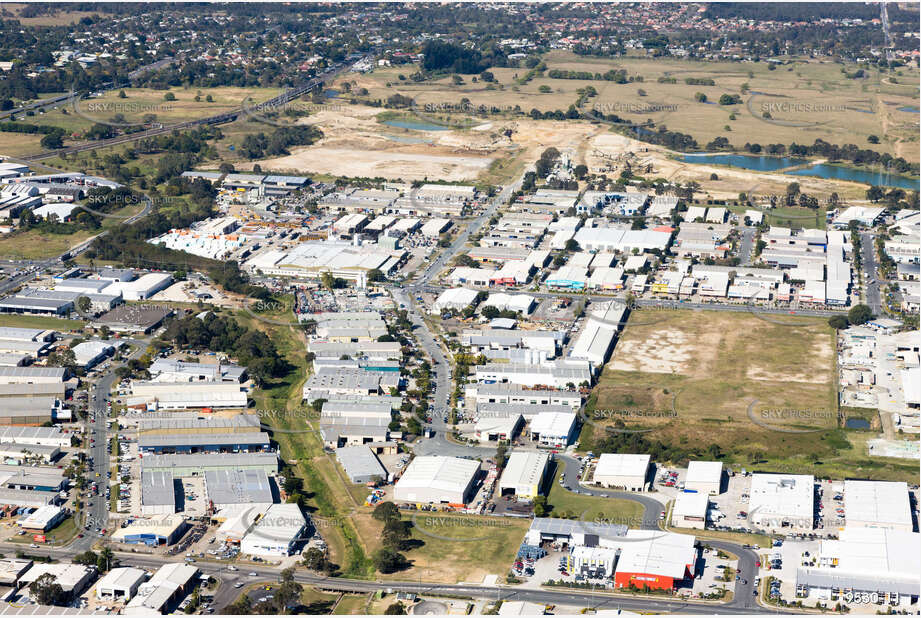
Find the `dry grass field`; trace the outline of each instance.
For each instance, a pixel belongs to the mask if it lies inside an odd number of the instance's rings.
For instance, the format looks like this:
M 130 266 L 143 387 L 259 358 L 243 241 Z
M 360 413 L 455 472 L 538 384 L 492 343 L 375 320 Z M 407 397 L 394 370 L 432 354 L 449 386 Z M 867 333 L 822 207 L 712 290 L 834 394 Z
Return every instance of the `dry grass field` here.
M 814 452 L 824 453 L 820 438 L 824 430 L 837 428 L 833 332 L 824 320 L 770 316 L 770 321 L 749 313 L 680 310 L 658 313 L 654 320 L 627 326 L 595 390 L 596 400 L 590 419 L 597 419 L 595 433 L 605 431 L 598 426 L 615 418 L 623 419 L 626 429 L 651 429 L 644 437 L 673 444 L 717 443 L 725 453 L 735 453 L 745 457 L 760 453 L 769 457 L 784 457 L 803 452 L 807 441 Z

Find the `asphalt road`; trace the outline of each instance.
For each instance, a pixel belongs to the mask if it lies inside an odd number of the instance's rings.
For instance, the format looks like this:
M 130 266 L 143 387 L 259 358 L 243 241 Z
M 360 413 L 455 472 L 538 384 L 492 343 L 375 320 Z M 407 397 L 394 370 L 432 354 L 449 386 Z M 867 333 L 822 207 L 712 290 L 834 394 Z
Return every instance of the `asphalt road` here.
M 864 289 L 864 301 L 872 310 L 874 314 L 878 316 L 883 315 L 882 308 L 880 288 L 880 284 L 878 280 L 878 263 L 876 258 L 874 242 L 875 238 L 873 232 L 860 232 L 862 265 Z
M 755 228 L 748 226 L 738 226 L 737 229 L 739 229 L 741 233 L 738 253 L 740 258 L 740 262 L 744 267 L 752 264 L 751 256 L 752 258 L 753 243 L 755 232 Z

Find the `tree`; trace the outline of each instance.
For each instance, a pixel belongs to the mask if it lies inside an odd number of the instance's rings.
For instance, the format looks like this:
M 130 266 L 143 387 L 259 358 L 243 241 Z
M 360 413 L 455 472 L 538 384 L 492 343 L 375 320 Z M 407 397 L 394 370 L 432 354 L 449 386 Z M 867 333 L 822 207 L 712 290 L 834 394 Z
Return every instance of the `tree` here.
M 294 568 L 290 567 L 285 569 L 280 573 L 279 586 L 274 592 L 274 601 L 278 614 L 285 614 L 292 605 L 297 606 L 303 592 L 303 586 L 294 580 Z
M 337 570 L 337 566 L 329 560 L 323 551 L 315 547 L 311 547 L 303 553 L 303 563 L 306 568 L 315 571 L 329 574 Z
M 376 569 L 382 573 L 387 574 L 393 573 L 407 568 L 412 565 L 403 555 L 391 549 L 386 548 L 382 548 L 373 553 L 373 561 Z
M 848 320 L 850 324 L 857 325 L 863 324 L 870 320 L 873 316 L 872 309 L 868 306 L 864 304 L 858 304 L 852 307 L 848 313 Z
M 65 604 L 67 599 L 61 584 L 56 583 L 56 579 L 53 575 L 46 573 L 35 580 L 29 587 L 30 597 L 36 601 L 41 605 L 57 606 L 61 606 Z
M 880 201 L 885 195 L 884 191 L 881 187 L 877 186 L 871 186 L 866 192 L 867 199 L 874 203 Z
M 565 242 L 565 250 L 571 252 L 577 252 L 581 250 L 579 243 L 573 238 L 571 238 Z
M 174 101 L 177 99 L 176 98 L 175 94 L 171 92 L 167 92 L 164 96 L 164 100 L 167 101 Z
M 242 595 L 237 601 L 225 607 L 221 612 L 228 615 L 249 615 L 253 613 L 253 608 L 251 598 L 247 595 Z
M 400 549 L 404 541 L 408 539 L 411 535 L 408 524 L 400 519 L 388 519 L 381 533 L 382 542 L 384 546 L 396 550 Z
M 118 97 L 118 98 L 123 99 L 127 98 L 127 96 L 124 90 L 119 90 Z
M 383 273 L 378 269 L 370 269 L 367 273 L 367 282 L 379 282 L 385 280 Z
M 72 560 L 73 563 L 85 566 L 97 566 L 98 555 L 90 549 L 85 552 L 75 555 Z
M 331 291 L 335 288 L 335 279 L 331 272 L 327 271 L 322 273 L 321 278 L 321 282 L 324 287 Z
M 96 566 L 100 572 L 105 572 L 111 569 L 112 567 L 117 566 L 118 562 L 114 555 L 113 551 L 108 547 L 104 547 L 99 553 Z
M 384 615 L 406 615 L 406 610 L 401 602 L 397 602 L 390 605 L 384 610 Z
M 400 518 L 399 508 L 392 502 L 386 501 L 377 505 L 372 513 L 373 518 L 379 521 L 385 522 Z
M 79 296 L 76 300 L 76 304 L 78 312 L 82 314 L 88 314 L 91 308 L 91 300 L 86 296 Z
M 534 515 L 537 517 L 544 517 L 550 510 L 547 504 L 547 497 L 539 495 L 534 498 L 533 502 L 534 508 Z
M 848 320 L 845 316 L 841 315 L 837 315 L 829 318 L 828 323 L 831 327 L 837 330 L 842 330 L 847 328 L 849 324 Z

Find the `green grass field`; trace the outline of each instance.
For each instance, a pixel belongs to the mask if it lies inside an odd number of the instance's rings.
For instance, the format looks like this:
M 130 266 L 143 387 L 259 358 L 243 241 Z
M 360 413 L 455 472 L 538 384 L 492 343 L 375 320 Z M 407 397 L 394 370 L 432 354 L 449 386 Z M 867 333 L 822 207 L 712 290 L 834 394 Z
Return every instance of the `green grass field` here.
M 64 319 L 51 317 L 7 314 L 2 314 L 0 317 L 0 326 L 5 326 L 25 328 L 36 328 L 51 329 L 61 331 L 75 331 L 82 330 L 85 325 L 85 321 Z
M 451 582 L 480 581 L 486 574 L 496 574 L 501 577 L 509 570 L 530 523 L 528 519 L 490 517 L 459 514 L 419 512 L 415 515 L 403 517 L 413 523 L 413 541 L 421 544 L 402 553 L 413 563 L 412 568 L 392 575 L 398 579 Z
M 603 523 L 620 523 L 633 528 L 639 528 L 643 515 L 643 507 L 639 503 L 628 500 L 576 494 L 561 487 L 558 482 L 560 471 L 556 472 L 553 479 L 547 500 L 548 506 L 553 508 L 551 513 L 553 517 L 581 519 L 585 521 L 597 521 Z

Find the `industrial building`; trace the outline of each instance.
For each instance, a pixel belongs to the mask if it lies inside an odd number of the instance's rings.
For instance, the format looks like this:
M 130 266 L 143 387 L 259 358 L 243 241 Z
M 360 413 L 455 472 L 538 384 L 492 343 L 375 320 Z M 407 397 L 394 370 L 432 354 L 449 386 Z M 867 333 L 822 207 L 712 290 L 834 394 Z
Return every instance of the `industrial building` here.
M 27 466 L 0 464 L 0 486 L 11 489 L 51 492 L 58 492 L 64 489 L 69 482 L 62 469 L 49 466 Z
M 618 558 L 614 583 L 616 588 L 631 587 L 657 589 L 672 589 L 679 583 L 694 576 L 697 554 L 695 538 L 690 535 L 644 530 L 628 530 Z
M 626 525 L 566 519 L 534 517 L 525 538 L 525 544 L 532 546 L 538 546 L 545 542 L 567 545 L 571 548 L 577 546 L 617 548 L 629 530 Z
M 19 508 L 23 507 L 36 508 L 51 504 L 56 504 L 59 500 L 59 496 L 56 492 L 30 490 L 12 489 L 4 487 L 0 487 L 0 506 L 9 506 Z
M 66 563 L 34 563 L 28 571 L 19 578 L 18 584 L 19 588 L 27 588 L 44 575 L 50 575 L 56 584 L 61 587 L 67 600 L 72 601 L 88 588 L 96 576 L 97 570 L 95 566 L 84 566 Z
M 447 310 L 456 311 L 461 311 L 471 305 L 476 299 L 479 293 L 477 290 L 466 288 L 450 288 L 444 290 L 433 303 L 431 313 L 434 314 L 439 314 Z
M 582 405 L 582 397 L 579 392 L 559 389 L 531 389 L 515 384 L 490 384 L 468 383 L 465 387 L 465 397 L 467 401 L 475 403 L 478 407 L 489 404 L 519 404 L 531 406 L 538 405 L 566 405 L 572 410 L 577 410 Z
M 67 448 L 71 446 L 71 434 L 65 434 L 60 427 L 0 427 L 0 443 L 9 444 L 50 446 L 62 448 Z M 0 400 L 0 406 L 2 406 L 2 400 Z
M 749 508 L 751 523 L 767 531 L 784 531 L 788 528 L 794 532 L 811 532 L 814 524 L 814 500 L 815 486 L 814 477 L 810 475 L 799 475 L 756 473 L 752 475 Z
M 72 348 L 76 364 L 88 370 L 102 362 L 114 352 L 115 348 L 112 344 L 102 341 L 85 341 L 78 344 Z
M 149 455 L 141 459 L 141 467 L 143 471 L 169 471 L 175 479 L 190 476 L 204 476 L 209 470 L 263 470 L 269 475 L 276 474 L 278 467 L 278 458 L 276 453 L 239 453 L 234 455 L 223 454 Z
M 362 484 L 386 480 L 388 476 L 386 470 L 369 447 L 362 445 L 338 448 L 335 453 L 337 459 L 352 483 L 358 483 Z
M 23 530 L 41 533 L 46 532 L 54 528 L 68 516 L 68 512 L 61 507 L 53 505 L 46 505 L 38 508 L 27 516 L 22 518 L 17 521 L 17 525 Z
M 403 251 L 386 249 L 379 245 L 355 245 L 347 241 L 333 241 L 328 240 L 303 242 L 289 250 L 273 250 L 258 254 L 246 262 L 245 266 L 252 271 L 260 270 L 267 275 L 292 277 L 302 279 L 320 279 L 325 272 L 335 277 L 355 282 L 358 287 L 366 287 L 368 273 L 372 270 L 378 270 L 387 275 L 398 265 L 405 255 Z
M 143 470 L 141 474 L 141 514 L 145 516 L 168 515 L 176 512 L 176 498 L 173 474 L 169 471 L 157 470 Z
M 590 363 L 584 360 L 570 359 L 565 360 L 547 361 L 538 364 L 516 363 L 490 363 L 475 366 L 475 381 L 488 384 L 499 383 L 510 383 L 533 388 L 539 386 L 557 388 L 571 388 L 584 384 L 592 385 L 593 376 Z
M 606 363 L 610 355 L 618 329 L 618 325 L 613 325 L 590 318 L 585 322 L 585 326 L 572 346 L 569 358 L 589 360 L 595 366 L 599 368 Z
M 107 312 L 95 319 L 91 324 L 95 329 L 104 326 L 117 333 L 135 333 L 148 334 L 161 325 L 166 318 L 174 313 L 170 307 L 146 305 L 122 305 Z
M 25 462 L 40 462 L 48 464 L 52 463 L 60 454 L 60 448 L 55 446 L 34 445 L 0 442 L 0 460 L 17 460 L 21 464 Z
M 163 359 L 157 358 L 148 369 L 151 376 L 151 381 L 176 383 L 193 382 L 226 382 L 241 383 L 245 381 L 247 372 L 246 368 L 222 361 L 216 364 L 192 363 L 179 360 Z
M 180 389 L 173 384 L 153 382 L 132 381 L 129 394 L 126 398 L 126 406 L 131 407 L 142 407 L 155 410 L 159 409 L 242 408 L 247 407 L 247 394 L 238 383 L 215 383 L 209 382 L 184 384 Z
M 844 480 L 844 504 L 846 528 L 881 528 L 906 532 L 913 532 L 913 525 L 908 487 L 905 482 L 895 482 L 852 480 Z
M 394 492 L 394 499 L 399 502 L 420 503 L 444 503 L 461 506 L 466 504 L 471 497 L 472 490 L 479 470 L 479 462 L 455 457 L 437 456 L 420 456 L 414 458 L 395 485 Z
M 67 371 L 65 368 L 57 367 L 0 367 L 0 384 L 57 384 L 61 383 L 66 379 Z
M 205 473 L 205 495 L 208 505 L 213 511 L 220 512 L 222 516 L 227 517 L 246 508 L 255 507 L 266 511 L 275 501 L 273 491 L 269 478 L 264 470 L 243 470 L 225 469 L 223 470 L 210 470 Z
M 223 434 L 217 433 L 188 433 L 162 434 L 142 433 L 138 439 L 138 448 L 140 453 L 219 453 L 261 452 L 270 450 L 270 439 L 266 432 L 253 431 L 245 433 L 239 432 Z
M 129 601 L 124 610 L 126 615 L 157 615 L 170 613 L 182 598 L 192 591 L 198 580 L 199 571 L 197 567 L 191 565 L 179 563 L 170 563 L 163 566 L 154 573 L 150 580 L 140 585 L 135 596 Z
M 150 546 L 171 545 L 177 542 L 183 535 L 189 527 L 188 523 L 181 514 L 166 514 L 152 517 L 148 519 L 136 519 L 126 526 L 115 531 L 112 536 L 113 541 L 128 544 L 142 544 Z
M 500 495 L 515 495 L 520 500 L 533 500 L 540 492 L 544 484 L 544 479 L 550 460 L 549 454 L 541 452 L 514 451 L 509 458 L 501 475 L 498 488 Z
M 488 410 L 482 409 L 478 410 L 473 434 L 482 442 L 488 442 L 492 441 L 505 442 L 512 440 L 516 437 L 524 425 L 524 417 L 519 413 L 512 410 L 504 410 L 500 404 L 497 410 Z
M 688 469 L 685 481 L 685 490 L 693 490 L 708 495 L 719 495 L 722 489 L 723 469 L 722 462 L 698 461 L 691 461 L 688 465 Z
M 921 534 L 881 528 L 846 528 L 840 532 L 838 540 L 822 540 L 815 561 L 815 566 L 796 568 L 796 585 L 806 593 L 824 600 L 839 601 L 852 606 L 853 594 L 868 593 L 870 603 L 906 606 L 917 602 L 921 585 Z
M 707 513 L 709 505 L 709 495 L 704 492 L 685 492 L 678 493 L 672 509 L 671 516 L 672 525 L 678 527 L 686 528 L 705 529 L 707 521 Z
M 146 414 L 138 420 L 138 435 L 187 435 L 234 434 L 238 433 L 249 434 L 258 431 L 261 427 L 259 416 L 252 414 L 239 414 L 227 417 L 222 417 L 209 415 L 201 417 L 191 417 L 187 412 L 162 412 Z
M 302 534 L 307 526 L 307 521 L 296 503 L 273 504 L 247 535 L 242 539 L 240 547 L 243 554 L 265 557 L 283 557 L 291 555 L 302 538 Z
M 128 567 L 119 567 L 111 570 L 98 582 L 95 589 L 97 600 L 115 602 L 122 601 L 127 602 L 136 594 L 140 586 L 147 578 L 147 571 L 138 568 Z
M 645 491 L 650 468 L 650 454 L 632 454 L 606 453 L 601 455 L 595 467 L 593 480 L 597 484 L 611 488 L 621 488 L 627 491 Z
M 577 424 L 577 414 L 568 412 L 544 412 L 536 415 L 529 425 L 531 439 L 538 442 L 541 446 L 552 447 L 564 447 L 569 445 L 573 440 L 576 434 Z

